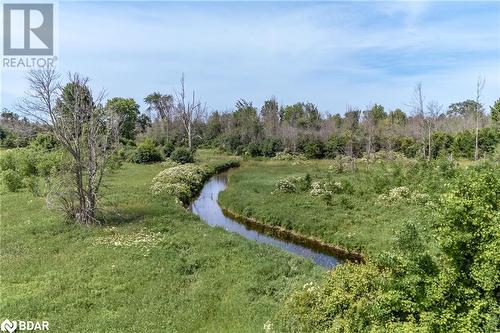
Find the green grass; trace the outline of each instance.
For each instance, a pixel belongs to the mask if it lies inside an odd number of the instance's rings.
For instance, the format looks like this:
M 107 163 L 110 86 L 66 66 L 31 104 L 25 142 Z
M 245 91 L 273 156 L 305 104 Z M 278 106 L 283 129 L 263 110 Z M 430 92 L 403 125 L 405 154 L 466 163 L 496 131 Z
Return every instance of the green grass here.
M 409 161 L 377 163 L 365 166 L 361 163 L 356 172 L 345 172 L 334 176 L 336 180 L 350 183 L 353 189 L 352 193 L 334 194 L 330 206 L 319 197 L 311 196 L 309 192 L 289 193 L 273 193 L 277 180 L 289 176 L 303 176 L 309 173 L 313 180 L 326 178 L 333 160 L 320 160 L 299 162 L 267 160 L 269 161 L 251 161 L 243 164 L 239 169 L 231 171 L 228 189 L 220 195 L 219 200 L 224 207 L 269 224 L 282 226 L 308 236 L 314 237 L 331 244 L 339 245 L 351 250 L 360 250 L 370 256 L 392 248 L 397 230 L 405 220 L 413 219 L 424 222 L 430 213 L 428 209 L 416 204 L 403 203 L 387 205 L 376 204 L 380 194 L 387 194 L 390 189 L 411 183 L 410 187 L 428 191 L 429 189 L 424 182 L 420 182 L 419 175 L 412 175 L 411 167 L 414 163 Z M 441 184 L 445 181 L 437 176 L 432 179 L 432 184 Z
M 51 332 L 260 332 L 264 323 L 276 313 L 283 299 L 294 289 L 309 281 L 317 281 L 324 271 L 310 262 L 277 249 L 246 240 L 241 237 L 207 225 L 171 200 L 159 201 L 148 192 L 151 180 L 162 168 L 160 164 L 146 165 L 125 164 L 122 169 L 112 175 L 106 185 L 107 200 L 104 215 L 107 225 L 91 227 L 65 224 L 57 212 L 46 209 L 42 198 L 35 198 L 24 190 L 18 193 L 1 193 L 0 312 L 3 318 L 22 320 L 49 320 Z M 203 152 L 203 160 L 210 157 L 210 152 Z

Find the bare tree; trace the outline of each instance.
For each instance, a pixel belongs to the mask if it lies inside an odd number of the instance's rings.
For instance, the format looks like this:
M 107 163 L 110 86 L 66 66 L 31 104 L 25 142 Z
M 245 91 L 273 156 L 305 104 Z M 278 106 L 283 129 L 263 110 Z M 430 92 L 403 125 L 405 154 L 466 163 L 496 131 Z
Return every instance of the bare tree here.
M 195 91 L 192 92 L 192 98 L 186 96 L 184 74 L 182 74 L 180 83 L 181 83 L 180 90 L 176 92 L 175 97 L 175 107 L 176 113 L 180 119 L 183 126 L 186 132 L 187 137 L 188 141 L 188 147 L 192 150 L 192 143 L 194 134 L 193 131 L 194 124 L 198 119 L 202 118 L 206 108 L 202 107 L 202 106 L 200 101 L 195 99 Z
M 475 146 L 474 159 L 478 161 L 479 153 L 479 143 L 478 145 L 479 137 L 479 125 L 481 114 L 481 108 L 480 99 L 485 83 L 485 78 L 483 78 L 479 77 L 477 81 L 476 88 L 476 107 L 475 114 L 476 118 L 475 131 Z
M 439 116 L 442 112 L 443 107 L 436 101 L 432 101 L 427 104 L 427 111 L 425 116 L 424 121 L 427 131 L 427 136 L 428 155 L 427 157 L 430 161 L 432 157 L 432 134 L 436 127 L 436 123 Z
M 426 124 L 424 108 L 424 101 L 425 99 L 423 95 L 422 88 L 422 83 L 420 82 L 415 86 L 413 100 L 410 106 L 412 107 L 413 111 L 413 118 L 417 121 L 422 148 L 422 157 L 425 158 L 426 156 L 426 137 L 425 139 L 426 133 Z
M 59 83 L 59 76 L 54 70 L 47 69 L 36 71 L 31 71 L 28 76 L 29 86 L 26 96 L 18 106 L 20 111 L 46 126 L 67 153 L 71 156 L 69 169 L 67 175 L 60 175 L 61 184 L 58 190 L 52 192 L 58 199 L 60 206 L 68 217 L 84 224 L 90 224 L 98 222 L 96 216 L 100 189 L 110 157 L 116 147 L 119 137 L 119 120 L 115 113 L 102 107 L 104 92 L 100 93 L 94 97 L 89 86 L 89 79 L 76 74 L 69 76 L 69 81 L 63 88 Z

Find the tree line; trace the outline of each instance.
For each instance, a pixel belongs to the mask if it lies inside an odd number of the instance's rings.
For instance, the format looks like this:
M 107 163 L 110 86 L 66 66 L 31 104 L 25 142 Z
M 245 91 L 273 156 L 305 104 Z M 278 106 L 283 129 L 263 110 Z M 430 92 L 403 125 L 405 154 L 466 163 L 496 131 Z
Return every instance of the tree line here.
M 152 141 L 158 151 L 168 158 L 174 147 L 185 146 L 191 151 L 198 147 L 220 148 L 233 154 L 271 157 L 281 151 L 304 154 L 307 158 L 334 158 L 340 155 L 370 158 L 375 152 L 383 150 L 401 153 L 406 156 L 430 159 L 440 156 L 476 159 L 492 153 L 500 140 L 498 130 L 500 99 L 487 109 L 481 102 L 481 93 L 485 81 L 478 80 L 476 98 L 453 103 L 446 108 L 435 101 L 426 102 L 421 84 L 416 84 L 414 96 L 406 113 L 399 108 L 387 110 L 381 104 L 374 104 L 363 109 L 348 106 L 344 114 L 323 114 L 314 103 L 300 102 L 290 105 L 280 105 L 275 98 L 268 99 L 261 107 L 254 106 L 252 102 L 241 99 L 236 102 L 233 110 L 207 112 L 206 105 L 196 98 L 195 91 L 186 91 L 184 76 L 181 77 L 179 89 L 169 93 L 154 92 L 144 97 L 145 109 L 141 114 L 139 104 L 132 98 L 115 97 L 108 100 L 104 105 L 120 118 L 120 140 L 123 145 L 133 148 L 137 143 L 147 140 Z M 17 147 L 26 145 L 38 132 L 43 131 L 42 124 L 21 117 L 5 109 L 0 117 L 0 140 L 3 147 Z

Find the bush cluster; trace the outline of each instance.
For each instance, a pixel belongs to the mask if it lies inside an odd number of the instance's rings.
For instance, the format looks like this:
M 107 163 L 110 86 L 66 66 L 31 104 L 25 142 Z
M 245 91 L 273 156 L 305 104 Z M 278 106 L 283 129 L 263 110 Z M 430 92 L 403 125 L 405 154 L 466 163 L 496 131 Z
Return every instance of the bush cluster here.
M 311 183 L 311 177 L 308 173 L 304 176 L 291 176 L 278 180 L 275 185 L 275 192 L 290 193 L 296 193 L 302 191 L 306 191 L 310 189 Z
M 5 151 L 0 154 L 0 169 L 2 182 L 9 191 L 16 191 L 22 188 L 28 187 L 34 194 L 39 194 L 39 179 L 44 178 L 46 179 L 52 175 L 54 175 L 64 168 L 65 159 L 63 152 L 58 150 L 48 151 L 42 149 L 28 148 L 16 148 Z
M 136 148 L 133 152 L 131 156 L 132 161 L 136 163 L 149 163 L 158 162 L 163 160 L 163 155 L 159 148 L 151 139 L 147 139 L 142 142 L 138 144 Z
M 330 271 L 321 284 L 309 283 L 289 297 L 279 315 L 266 324 L 277 331 L 328 332 L 496 332 L 500 324 L 498 313 L 498 283 L 500 275 L 498 224 L 500 217 L 500 175 L 497 166 L 485 164 L 463 171 L 453 179 L 436 205 L 437 211 L 430 224 L 430 230 L 415 221 L 408 221 L 396 235 L 396 247 L 393 251 L 381 254 L 376 264 L 369 262 L 365 265 L 343 264 Z M 391 190 L 392 196 L 400 198 L 411 198 L 410 188 L 398 187 Z M 436 238 L 440 256 L 434 256 L 435 250 L 425 240 L 426 236 Z
M 206 180 L 211 176 L 215 174 L 226 170 L 232 167 L 239 166 L 239 162 L 234 160 L 231 160 L 208 165 L 182 164 L 171 167 L 164 170 L 154 177 L 151 188 L 152 193 L 157 196 L 168 195 L 173 196 L 183 204 L 187 204 L 194 196 L 198 194 Z
M 181 164 L 192 163 L 194 162 L 194 156 L 193 152 L 186 147 L 179 147 L 174 149 L 170 156 L 170 157 L 173 161 Z

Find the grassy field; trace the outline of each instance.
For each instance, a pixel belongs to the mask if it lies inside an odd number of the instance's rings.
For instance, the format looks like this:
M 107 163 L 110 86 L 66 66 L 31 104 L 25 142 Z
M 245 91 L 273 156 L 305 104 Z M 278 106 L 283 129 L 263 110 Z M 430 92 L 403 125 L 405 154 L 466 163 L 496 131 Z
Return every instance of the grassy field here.
M 423 182 L 425 170 L 419 170 L 414 161 L 384 162 L 367 165 L 359 164 L 356 171 L 345 171 L 337 175 L 331 171 L 332 160 L 302 161 L 298 162 L 270 160 L 266 161 L 250 161 L 243 164 L 239 169 L 231 171 L 228 189 L 219 196 L 221 205 L 248 217 L 252 217 L 265 223 L 281 226 L 298 232 L 304 235 L 314 237 L 331 244 L 340 245 L 351 250 L 360 250 L 369 256 L 391 248 L 397 231 L 404 222 L 410 220 L 418 221 L 424 228 L 432 209 L 407 200 L 390 204 L 381 204 L 379 198 L 380 194 L 386 194 L 392 189 L 399 186 L 407 186 L 432 196 L 441 190 L 446 178 L 440 170 L 434 170 L 432 175 Z M 283 193 L 276 191 L 275 184 L 281 179 L 292 176 L 303 176 L 310 174 L 312 181 L 330 178 L 340 183 L 349 190 L 332 196 L 331 201 L 327 202 L 319 197 L 310 195 L 309 190 L 296 193 Z
M 294 289 L 310 281 L 317 281 L 323 273 L 322 269 L 305 260 L 267 246 L 254 243 L 220 229 L 207 226 L 172 200 L 160 201 L 149 193 L 150 180 L 163 168 L 160 164 L 146 165 L 125 164 L 122 169 L 113 174 L 107 183 L 106 224 L 102 226 L 88 227 L 65 224 L 57 213 L 44 208 L 44 200 L 33 196 L 25 191 L 1 194 L 1 256 L 0 311 L 3 317 L 13 320 L 49 320 L 51 332 L 255 332 L 262 331 L 264 323 L 277 311 L 282 300 Z M 234 185 L 249 175 L 240 171 L 231 178 Z M 255 175 L 264 174 L 253 163 L 242 169 L 252 171 Z M 244 195 L 253 194 L 249 199 L 255 200 L 253 192 L 244 190 L 237 198 L 244 199 Z M 255 181 L 264 181 L 267 189 L 272 183 L 270 176 Z M 272 167 L 273 172 L 279 175 L 279 167 Z

